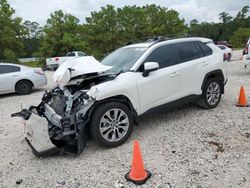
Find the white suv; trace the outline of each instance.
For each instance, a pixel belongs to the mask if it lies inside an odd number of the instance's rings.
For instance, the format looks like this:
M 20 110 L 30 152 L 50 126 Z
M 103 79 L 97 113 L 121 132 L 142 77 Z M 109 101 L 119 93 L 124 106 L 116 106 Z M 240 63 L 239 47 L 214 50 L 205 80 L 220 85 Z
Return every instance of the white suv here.
M 250 55 L 249 51 L 250 45 L 250 38 L 249 38 L 243 51 L 243 62 L 245 66 L 245 69 L 249 64 L 250 66 Z
M 55 71 L 54 79 L 58 82 L 59 86 L 44 94 L 42 101 L 38 106 L 32 106 L 28 109 L 12 115 L 19 116 L 26 120 L 26 139 L 33 149 L 33 152 L 38 155 L 45 155 L 60 151 L 64 151 L 74 153 L 81 153 L 84 148 L 86 141 L 86 136 L 90 134 L 97 144 L 104 146 L 112 147 L 120 145 L 128 138 L 132 131 L 134 123 L 137 122 L 139 116 L 149 113 L 156 109 L 164 107 L 174 103 L 195 101 L 201 106 L 208 109 L 216 107 L 220 101 L 221 96 L 224 92 L 224 86 L 227 80 L 223 60 L 223 52 L 214 44 L 212 40 L 204 38 L 185 38 L 166 40 L 159 37 L 142 43 L 132 44 L 120 48 L 112 53 L 102 60 L 101 64 L 97 62 L 94 58 L 88 56 L 73 60 L 68 63 L 66 62 Z

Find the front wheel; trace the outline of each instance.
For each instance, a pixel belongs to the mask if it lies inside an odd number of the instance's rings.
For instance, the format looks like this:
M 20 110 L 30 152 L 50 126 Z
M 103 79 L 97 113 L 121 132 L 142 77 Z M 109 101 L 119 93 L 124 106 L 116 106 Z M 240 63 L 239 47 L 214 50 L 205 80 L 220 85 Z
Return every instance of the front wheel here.
M 132 131 L 133 127 L 133 117 L 130 111 L 127 106 L 121 103 L 117 102 L 108 102 L 110 103 L 105 103 L 97 107 L 97 108 L 94 112 L 92 118 L 90 132 L 91 130 L 91 135 L 92 137 L 98 145 L 109 147 L 115 147 L 120 145 L 126 141 L 130 135 Z
M 221 98 L 223 86 L 222 82 L 218 79 L 214 78 L 210 79 L 208 79 L 205 84 L 202 94 L 202 95 L 199 101 L 198 100 L 198 105 L 204 108 L 208 109 L 215 108 L 219 103 Z

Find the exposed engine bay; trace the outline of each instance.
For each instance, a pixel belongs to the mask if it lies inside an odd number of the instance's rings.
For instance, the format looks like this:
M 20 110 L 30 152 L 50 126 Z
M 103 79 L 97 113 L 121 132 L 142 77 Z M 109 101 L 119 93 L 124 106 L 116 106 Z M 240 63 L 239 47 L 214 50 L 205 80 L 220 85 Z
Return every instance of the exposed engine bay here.
M 88 92 L 90 88 L 98 84 L 114 79 L 119 74 L 109 74 L 105 73 L 99 74 L 95 72 L 81 75 L 76 75 L 68 81 L 67 85 L 61 87 L 58 83 L 52 90 L 44 92 L 41 102 L 38 106 L 32 106 L 27 109 L 24 109 L 20 112 L 12 114 L 12 117 L 18 116 L 23 118 L 25 120 L 24 127 L 25 139 L 31 147 L 33 151 L 33 153 L 39 156 L 49 155 L 59 153 L 67 152 L 69 153 L 80 154 L 83 150 L 86 144 L 87 133 L 86 126 L 90 121 L 90 118 L 88 112 L 96 101 Z M 65 67 L 65 70 L 70 72 L 74 71 Z

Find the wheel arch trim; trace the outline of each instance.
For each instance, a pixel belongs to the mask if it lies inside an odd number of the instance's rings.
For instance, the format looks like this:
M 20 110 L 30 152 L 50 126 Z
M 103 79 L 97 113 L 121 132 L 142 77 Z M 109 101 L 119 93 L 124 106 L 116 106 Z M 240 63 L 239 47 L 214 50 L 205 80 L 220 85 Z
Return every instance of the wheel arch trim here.
M 206 74 L 203 80 L 201 88 L 203 90 L 205 86 L 205 84 L 208 78 L 219 78 L 219 80 L 221 80 L 223 84 L 223 87 L 222 94 L 224 94 L 224 86 L 225 78 L 223 73 L 221 69 L 217 69 L 217 70 L 212 71 Z

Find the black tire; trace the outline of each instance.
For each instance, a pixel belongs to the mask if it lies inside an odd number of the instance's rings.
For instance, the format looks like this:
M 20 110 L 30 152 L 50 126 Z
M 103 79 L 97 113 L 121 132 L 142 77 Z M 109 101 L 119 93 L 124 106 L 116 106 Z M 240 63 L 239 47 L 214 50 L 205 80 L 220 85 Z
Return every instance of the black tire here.
M 133 129 L 133 117 L 130 111 L 127 106 L 121 103 L 117 102 L 109 102 L 102 104 L 96 108 L 98 109 L 93 112 L 90 130 L 91 134 L 91 136 L 98 145 L 103 146 L 110 147 L 114 147 L 118 146 L 122 144 L 127 140 L 131 133 Z M 128 124 L 126 132 L 122 132 L 125 130 L 120 126 L 120 128 L 111 128 L 111 126 L 108 122 L 104 125 L 103 121 L 101 125 L 101 118 L 106 117 L 105 115 L 106 113 L 114 111 L 116 109 L 120 110 L 120 115 L 122 114 L 121 111 L 122 111 L 127 115 L 124 115 L 120 117 L 118 117 L 119 121 L 122 118 L 128 120 Z M 110 141 L 104 138 L 104 137 L 101 132 L 101 126 L 105 126 L 103 127 L 108 130 L 103 131 L 103 133 L 106 131 L 110 133 L 106 133 L 107 136 L 111 135 L 112 136 L 115 132 L 116 140 L 118 136 L 118 132 L 122 134 L 123 133 L 124 134 L 121 138 L 120 140 L 114 141 Z M 115 116 L 116 115 L 113 115 L 113 121 Z M 110 130 L 112 129 L 118 129 L 116 130 Z M 111 113 L 110 116 L 111 118 Z M 106 128 L 109 127 L 108 129 Z
M 229 53 L 227 57 L 227 61 L 230 61 L 231 59 L 231 54 Z
M 23 95 L 30 94 L 32 90 L 33 85 L 30 81 L 24 80 L 23 81 L 19 81 L 16 85 L 16 91 L 19 95 Z
M 223 84 L 219 79 L 215 78 L 208 78 L 203 89 L 201 97 L 198 102 L 197 102 L 199 106 L 206 109 L 210 109 L 214 108 L 219 104 L 221 97 L 223 89 Z M 212 84 L 216 86 L 216 85 L 218 86 L 219 94 L 214 94 L 216 95 L 215 97 L 213 93 L 210 95 L 213 95 L 215 98 L 213 102 L 208 99 L 209 92 L 209 88 L 212 87 Z

